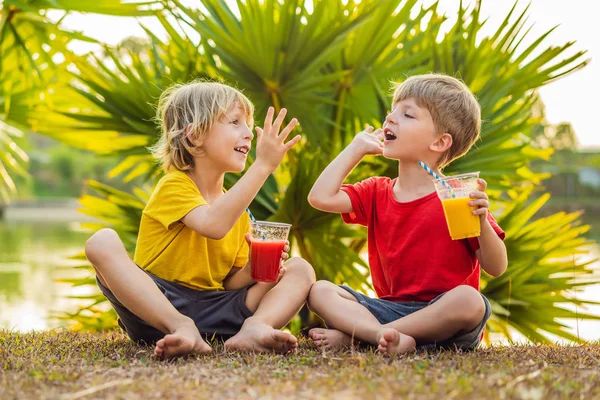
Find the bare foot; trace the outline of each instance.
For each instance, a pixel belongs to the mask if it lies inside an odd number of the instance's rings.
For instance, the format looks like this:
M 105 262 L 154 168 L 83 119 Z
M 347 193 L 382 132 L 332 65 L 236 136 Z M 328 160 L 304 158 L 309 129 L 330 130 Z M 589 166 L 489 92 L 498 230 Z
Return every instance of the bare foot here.
M 337 349 L 341 347 L 348 346 L 352 344 L 352 337 L 338 330 L 332 329 L 314 328 L 309 331 L 309 335 L 312 339 L 316 346 L 322 349 L 327 350 L 333 350 Z
M 242 352 L 273 352 L 285 354 L 286 353 L 296 351 L 298 344 L 297 338 L 289 333 L 275 329 L 268 325 L 253 320 L 253 318 L 248 318 L 244 323 L 240 331 L 233 337 L 226 341 L 224 345 L 226 350 L 230 350 Z
M 179 357 L 189 354 L 196 353 L 207 353 L 212 351 L 212 349 L 202 338 L 199 332 L 194 324 L 186 324 L 178 328 L 172 333 L 167 335 L 156 343 L 154 355 L 160 358 L 166 358 L 164 359 Z
M 383 328 L 378 335 L 378 350 L 383 353 L 394 354 L 401 354 L 414 351 L 416 350 L 416 341 L 410 336 L 403 334 L 392 328 Z

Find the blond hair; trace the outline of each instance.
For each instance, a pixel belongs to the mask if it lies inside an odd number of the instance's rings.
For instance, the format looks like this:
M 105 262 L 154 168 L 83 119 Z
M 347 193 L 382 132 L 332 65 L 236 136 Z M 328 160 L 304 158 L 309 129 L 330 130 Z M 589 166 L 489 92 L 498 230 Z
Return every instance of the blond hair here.
M 225 116 L 228 111 L 237 106 L 242 108 L 248 124 L 252 128 L 254 107 L 250 100 L 239 91 L 227 85 L 215 82 L 199 81 L 194 81 L 184 84 L 176 84 L 166 89 L 161 95 L 159 100 L 156 118 L 161 130 L 161 138 L 150 150 L 166 172 L 174 168 L 183 172 L 194 167 L 194 157 L 203 154 L 202 146 L 194 146 L 193 141 L 205 138 L 215 123 Z
M 480 106 L 475 97 L 463 82 L 455 78 L 441 74 L 425 74 L 410 77 L 402 83 L 396 85 L 393 95 L 393 104 L 412 97 L 419 106 L 427 109 L 430 113 L 437 133 L 448 133 L 452 136 L 453 142 L 450 148 L 442 154 L 437 166 L 441 168 L 465 154 L 479 137 L 481 126 L 481 113 Z

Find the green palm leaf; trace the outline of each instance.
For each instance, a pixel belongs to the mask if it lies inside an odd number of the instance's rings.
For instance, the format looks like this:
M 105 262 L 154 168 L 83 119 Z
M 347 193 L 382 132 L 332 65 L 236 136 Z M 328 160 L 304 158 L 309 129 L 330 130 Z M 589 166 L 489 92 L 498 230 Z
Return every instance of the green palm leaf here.
M 491 279 L 483 276 L 482 291 L 491 301 L 496 312 L 490 322 L 491 331 L 506 332 L 502 326 L 508 324 L 530 339 L 539 342 L 549 342 L 543 331 L 571 340 L 579 340 L 568 332 L 566 327 L 557 321 L 561 318 L 578 318 L 599 319 L 600 316 L 585 314 L 585 307 L 595 302 L 579 300 L 576 292 L 580 286 L 600 283 L 600 277 L 587 267 L 596 260 L 583 262 L 580 256 L 587 254 L 586 247 L 591 243 L 581 237 L 590 227 L 579 223 L 579 213 L 560 213 L 533 221 L 532 218 L 548 200 L 549 196 L 543 196 L 528 205 L 528 199 L 532 192 L 532 187 L 511 200 L 510 205 L 498 219 L 499 225 L 507 227 L 505 244 L 509 254 L 509 270 L 498 278 Z M 576 313 L 563 307 L 567 303 L 574 304 L 582 308 L 583 312 Z
M 102 14 L 120 16 L 131 16 L 129 17 L 154 15 L 158 7 L 162 2 L 157 0 L 149 1 L 105 0 L 96 0 L 92 2 L 88 1 L 72 0 L 4 0 L 3 2 L 5 7 L 11 7 L 30 12 L 36 12 L 51 9 L 72 12 L 70 11 Z

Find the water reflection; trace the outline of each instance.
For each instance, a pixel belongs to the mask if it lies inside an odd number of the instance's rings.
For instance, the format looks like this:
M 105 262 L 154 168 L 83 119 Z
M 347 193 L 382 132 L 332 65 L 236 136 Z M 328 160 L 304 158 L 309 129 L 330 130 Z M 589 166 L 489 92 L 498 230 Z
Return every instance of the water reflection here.
M 54 280 L 67 275 L 73 276 L 73 271 L 62 271 L 59 266 L 68 265 L 65 258 L 82 250 L 88 234 L 77 230 L 73 223 L 62 222 L 44 223 L 29 221 L 1 221 L 0 229 L 0 327 L 21 331 L 47 329 L 59 326 L 60 322 L 50 317 L 55 310 L 74 310 L 80 303 L 66 296 L 78 292 L 68 284 L 58 283 Z

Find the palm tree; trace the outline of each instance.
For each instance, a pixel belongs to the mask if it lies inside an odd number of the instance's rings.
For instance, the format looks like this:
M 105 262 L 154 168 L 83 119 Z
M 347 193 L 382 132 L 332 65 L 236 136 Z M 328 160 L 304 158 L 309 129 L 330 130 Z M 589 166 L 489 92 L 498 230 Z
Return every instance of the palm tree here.
M 359 255 L 365 244 L 365 231 L 344 225 L 339 218 L 310 208 L 305 198 L 320 171 L 365 123 L 378 124 L 389 106 L 389 82 L 410 75 L 434 70 L 462 77 L 481 101 L 485 121 L 481 142 L 468 155 L 449 166 L 447 172 L 480 170 L 490 184 L 490 192 L 496 203 L 495 215 L 507 232 L 510 266 L 505 276 L 492 280 L 483 277 L 483 290 L 492 302 L 495 314 L 488 327 L 510 337 L 510 326 L 534 340 L 546 341 L 545 332 L 576 340 L 555 319 L 576 316 L 556 303 L 587 304 L 571 295 L 571 290 L 594 281 L 581 282 L 576 279 L 591 272 L 573 256 L 583 252 L 585 226 L 580 226 L 577 214 L 558 214 L 532 222 L 533 215 L 547 201 L 547 195 L 530 204 L 528 198 L 546 175 L 529 171 L 529 161 L 550 158 L 551 150 L 538 150 L 531 145 L 531 129 L 538 121 L 531 111 L 537 99 L 536 88 L 585 66 L 583 52 L 563 57 L 571 45 L 543 48 L 543 35 L 526 48 L 522 48 L 525 13 L 514 16 L 512 10 L 493 36 L 476 40 L 482 24 L 479 17 L 480 5 L 469 11 L 460 7 L 456 24 L 437 42 L 443 18 L 437 11 L 437 3 L 427 8 L 415 9 L 417 0 L 344 2 L 333 0 L 315 2 L 311 9 L 303 0 L 238 2 L 235 9 L 218 0 L 202 0 L 203 12 L 186 7 L 176 0 L 157 16 L 169 36 L 164 42 L 147 29 L 151 44 L 142 52 L 115 49 L 106 53 L 108 61 L 93 55 L 72 60 L 73 79 L 60 79 L 46 88 L 46 102 L 25 116 L 41 133 L 100 154 L 117 153 L 125 158 L 111 173 L 126 180 L 145 175 L 149 185 L 130 194 L 90 181 L 90 191 L 80 199 L 85 212 L 103 221 L 87 227 L 111 226 L 120 232 L 130 250 L 134 247 L 141 212 L 151 187 L 160 174 L 145 148 L 157 140 L 159 133 L 152 120 L 158 95 L 167 85 L 200 77 L 225 81 L 242 89 L 253 101 L 260 117 L 269 105 L 286 108 L 302 122 L 303 142 L 268 180 L 251 206 L 257 217 L 292 223 L 292 247 L 315 266 L 319 277 L 369 290 L 367 265 Z M 373 174 L 392 174 L 396 167 L 391 161 L 377 158 L 362 163 L 349 178 L 354 181 Z M 68 317 L 93 326 L 99 314 L 90 307 Z M 229 176 L 227 184 L 232 185 L 238 177 Z M 95 305 L 102 297 L 93 297 Z
M 58 24 L 45 17 L 48 10 L 60 10 L 66 13 L 74 11 L 124 16 L 136 16 L 153 15 L 155 11 L 150 8 L 159 1 L 130 2 L 125 4 L 120 0 L 105 0 L 90 2 L 76 2 L 65 0 L 1 0 L 0 5 L 0 187 L 0 204 L 9 202 L 11 195 L 16 194 L 16 187 L 11 175 L 27 176 L 28 156 L 19 146 L 18 140 L 30 126 L 31 122 L 26 120 L 26 114 L 40 102 L 40 94 L 50 81 L 57 78 L 56 62 L 71 54 L 67 46 L 73 39 L 94 41 L 79 34 L 59 29 Z

